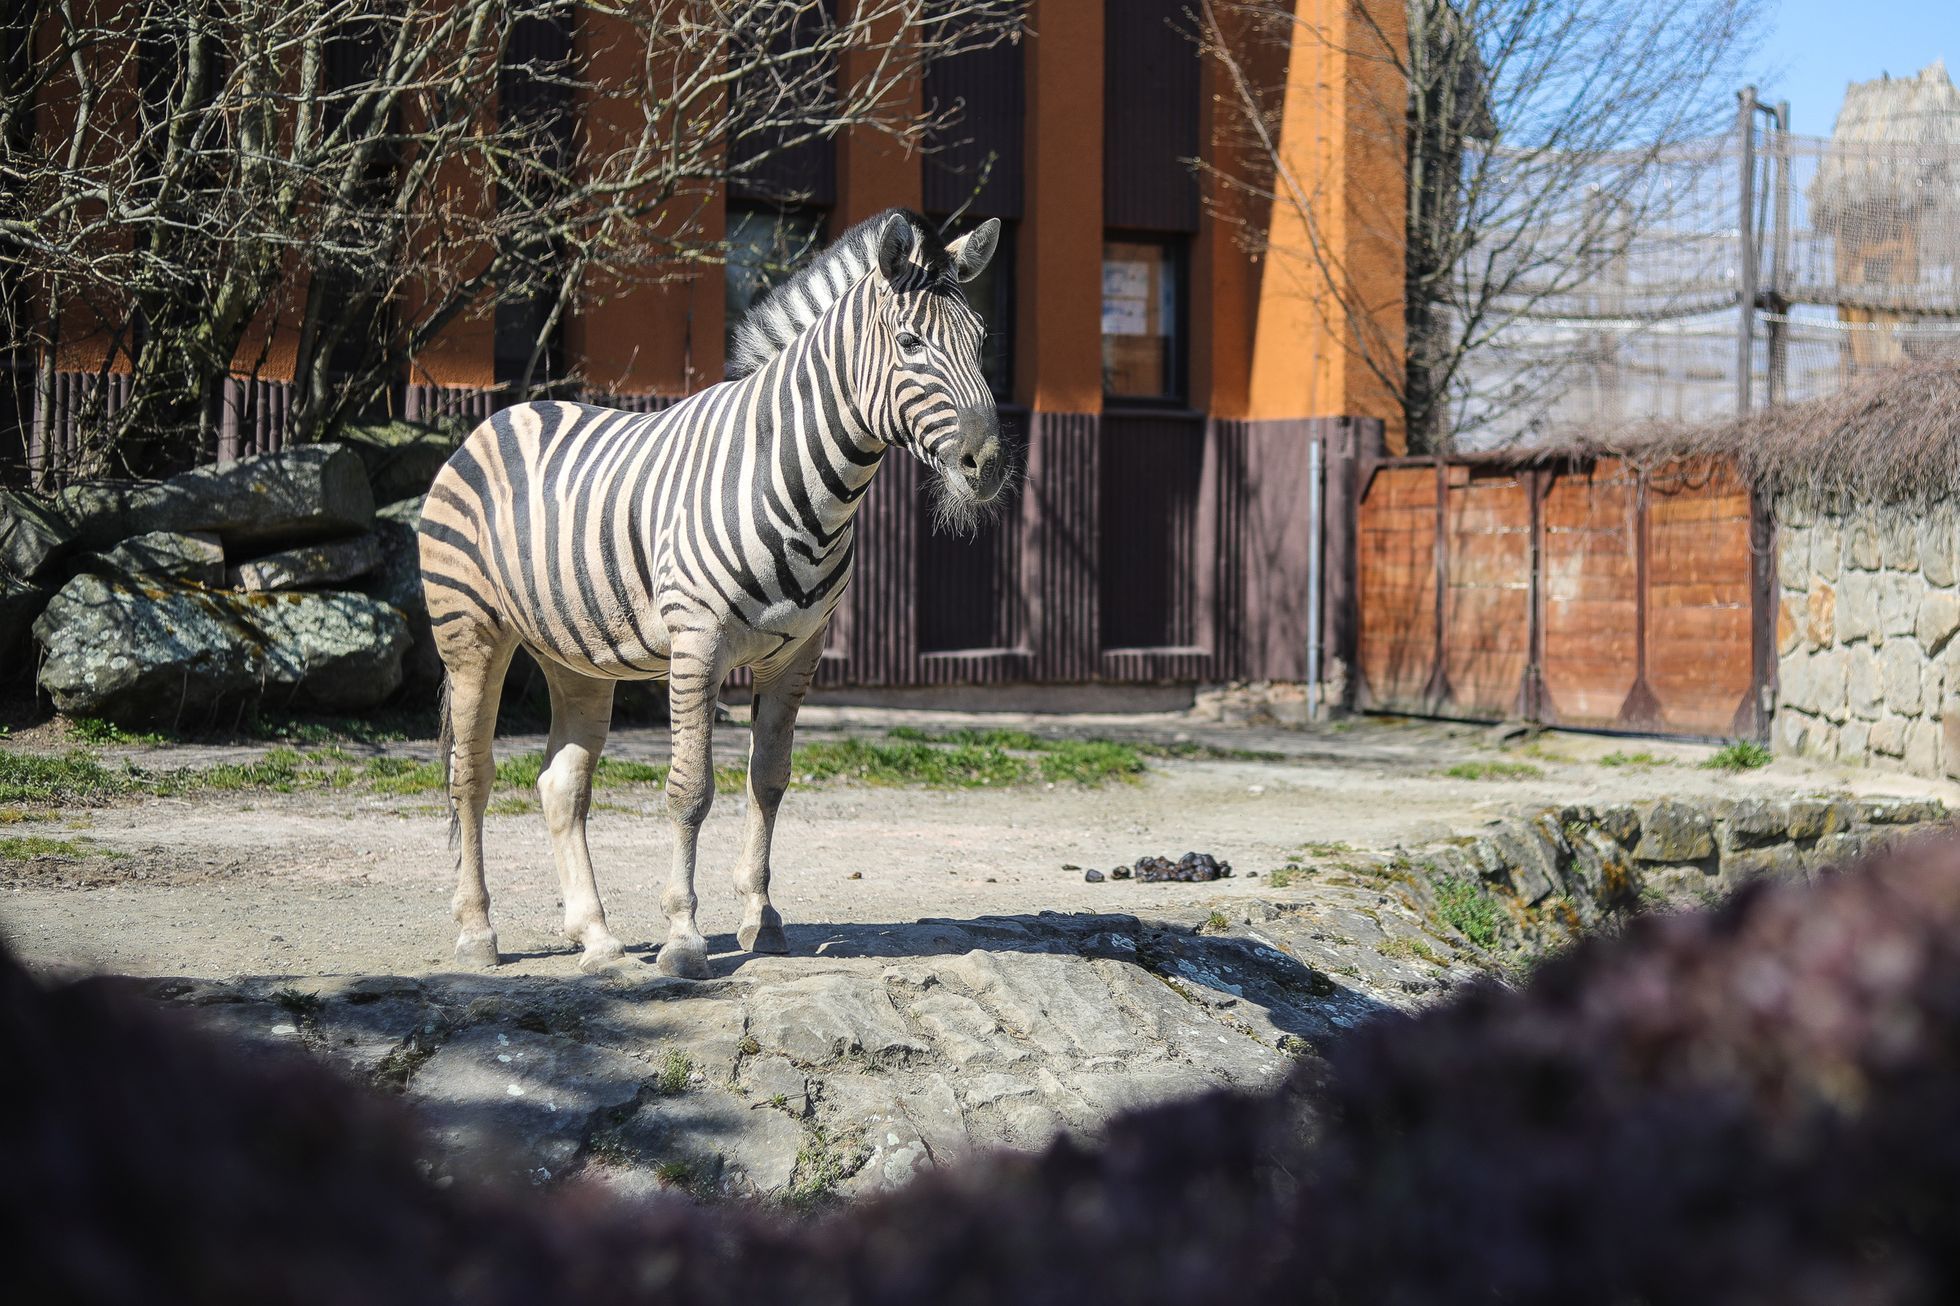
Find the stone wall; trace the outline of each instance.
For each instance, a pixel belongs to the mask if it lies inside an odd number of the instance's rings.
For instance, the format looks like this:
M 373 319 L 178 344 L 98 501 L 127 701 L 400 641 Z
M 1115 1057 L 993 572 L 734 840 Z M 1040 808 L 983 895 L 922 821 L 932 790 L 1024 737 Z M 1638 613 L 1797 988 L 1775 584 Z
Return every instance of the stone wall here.
M 1817 511 L 1787 495 L 1777 506 L 1779 687 L 1772 731 L 1776 750 L 1904 770 L 1930 777 L 1960 774 L 1960 729 L 1949 739 L 1947 721 L 1960 722 L 1960 563 L 1960 517 L 1951 509 L 1854 506 L 1841 511 Z

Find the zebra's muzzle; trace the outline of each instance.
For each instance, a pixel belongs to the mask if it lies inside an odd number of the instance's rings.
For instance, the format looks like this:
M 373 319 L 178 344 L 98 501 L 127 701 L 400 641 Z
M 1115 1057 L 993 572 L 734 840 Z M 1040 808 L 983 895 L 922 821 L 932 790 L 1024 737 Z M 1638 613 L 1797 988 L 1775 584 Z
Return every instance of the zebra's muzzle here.
M 958 414 L 959 431 L 954 460 L 955 467 L 979 502 L 989 502 L 998 495 L 1004 483 L 1007 467 L 1000 440 L 998 418 L 995 409 L 990 405 L 984 408 L 963 409 Z

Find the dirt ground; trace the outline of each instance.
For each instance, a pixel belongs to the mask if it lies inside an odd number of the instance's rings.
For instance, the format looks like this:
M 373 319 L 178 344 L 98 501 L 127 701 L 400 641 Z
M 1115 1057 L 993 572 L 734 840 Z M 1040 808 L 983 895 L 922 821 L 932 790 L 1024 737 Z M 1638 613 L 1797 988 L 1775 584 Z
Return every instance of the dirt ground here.
M 1277 754 L 1260 760 L 1162 760 L 1137 784 L 942 791 L 833 785 L 792 789 L 778 823 L 774 892 L 796 954 L 822 953 L 835 926 L 1057 911 L 1145 912 L 1239 895 L 1288 896 L 1312 889 L 1270 889 L 1267 876 L 1312 844 L 1384 849 L 1469 830 L 1516 807 L 1824 790 L 1955 799 L 1954 785 L 1787 761 L 1736 775 L 1700 768 L 1711 746 L 1558 733 L 1499 748 L 1483 727 L 1371 717 L 1302 730 L 1209 725 L 1181 714 L 1035 717 L 816 707 L 806 711 L 802 739 L 879 734 L 897 725 L 1011 727 L 1052 735 L 1196 743 Z M 117 857 L 0 861 L 0 927 L 36 966 L 221 979 L 281 975 L 430 974 L 450 971 L 452 858 L 437 801 L 345 792 L 239 792 L 78 807 L 4 833 L 84 838 Z M 509 975 L 574 975 L 575 952 L 557 936 L 557 894 L 543 819 L 534 811 L 490 816 L 487 837 L 493 910 Z M 642 787 L 606 794 L 590 825 L 593 854 L 615 932 L 644 957 L 665 933 L 657 905 L 672 839 L 658 791 Z M 702 838 L 701 920 L 724 976 L 751 963 L 733 947 L 738 907 L 729 879 L 742 828 L 740 796 L 721 795 Z M 1082 868 L 1205 850 L 1235 865 L 1234 879 L 1210 884 L 1085 883 Z M 182 746 L 101 750 L 152 769 L 244 760 L 266 746 Z M 664 729 L 616 731 L 608 756 L 664 761 Z M 1526 762 L 1541 775 L 1468 780 L 1444 774 L 1455 763 Z M 349 752 L 433 758 L 433 740 L 349 748 Z M 1 749 L 68 747 L 57 727 L 43 728 L 0 744 Z M 740 724 L 718 731 L 720 761 L 737 761 L 747 744 Z M 499 754 L 541 748 L 540 736 L 502 739 Z M 1624 754 L 1646 755 L 1640 764 L 1608 764 Z

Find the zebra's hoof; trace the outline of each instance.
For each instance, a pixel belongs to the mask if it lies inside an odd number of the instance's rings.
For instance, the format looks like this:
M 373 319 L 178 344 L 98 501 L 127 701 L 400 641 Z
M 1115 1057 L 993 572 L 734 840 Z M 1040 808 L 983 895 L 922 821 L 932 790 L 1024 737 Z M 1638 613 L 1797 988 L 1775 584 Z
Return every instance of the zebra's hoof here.
M 617 940 L 610 939 L 600 946 L 587 948 L 578 960 L 578 968 L 582 973 L 595 974 L 618 968 L 627 960 L 623 947 Z
M 671 941 L 662 946 L 655 963 L 656 972 L 666 976 L 690 979 L 706 979 L 711 975 L 707 963 L 705 941 L 698 940 Z
M 789 949 L 784 932 L 779 923 L 763 923 L 754 925 L 746 924 L 740 927 L 737 937 L 740 947 L 747 952 L 758 954 L 782 955 L 788 953 Z
M 454 952 L 455 958 L 460 965 L 477 969 L 495 968 L 500 962 L 495 932 L 467 932 L 458 937 Z

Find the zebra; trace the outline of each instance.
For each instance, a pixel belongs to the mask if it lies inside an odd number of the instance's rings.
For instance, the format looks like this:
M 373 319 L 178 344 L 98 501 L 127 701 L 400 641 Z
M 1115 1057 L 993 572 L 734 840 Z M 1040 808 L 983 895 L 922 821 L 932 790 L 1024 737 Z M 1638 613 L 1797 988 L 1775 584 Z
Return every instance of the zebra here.
M 592 776 L 607 736 L 616 681 L 666 677 L 670 690 L 671 763 L 665 798 L 676 835 L 669 882 L 660 900 L 670 928 L 655 965 L 662 974 L 700 979 L 709 974 L 694 888 L 697 835 L 713 803 L 712 725 L 719 690 L 729 670 L 750 667 L 754 682 L 745 845 L 734 878 L 745 905 L 737 941 L 746 952 L 787 953 L 781 917 L 769 898 L 772 827 L 788 781 L 794 725 L 854 563 L 854 515 L 888 448 L 900 446 L 931 468 L 939 519 L 969 525 L 997 501 L 1009 476 L 993 396 L 978 362 L 985 326 L 960 289 L 988 266 L 1000 232 L 993 218 L 948 243 L 916 213 L 894 208 L 856 226 L 758 303 L 738 326 L 728 379 L 657 413 L 639 414 L 552 400 L 505 408 L 474 429 L 434 479 L 419 526 L 419 557 L 433 637 L 445 668 L 441 714 L 453 846 L 459 846 L 456 959 L 469 966 L 499 962 L 483 868 L 483 817 L 494 773 L 491 746 L 505 671 L 520 645 L 536 658 L 550 689 L 551 725 L 538 787 L 563 896 L 565 936 L 581 947 L 580 969 L 596 972 L 623 957 L 597 891 L 585 832 Z

